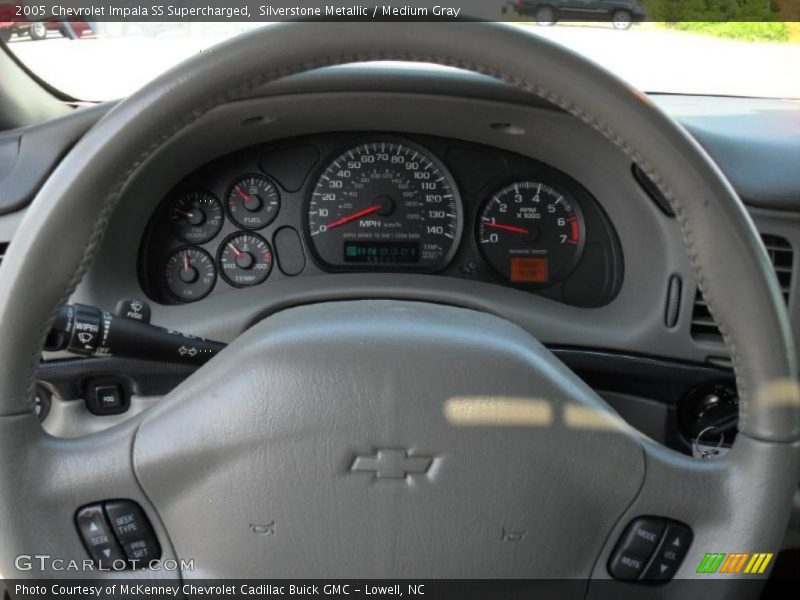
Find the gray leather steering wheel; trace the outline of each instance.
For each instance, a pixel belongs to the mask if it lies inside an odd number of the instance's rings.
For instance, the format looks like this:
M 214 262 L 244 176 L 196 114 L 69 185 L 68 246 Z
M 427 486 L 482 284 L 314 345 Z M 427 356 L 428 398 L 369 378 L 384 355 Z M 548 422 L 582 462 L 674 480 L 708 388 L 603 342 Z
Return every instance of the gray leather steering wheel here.
M 578 55 L 516 29 L 493 24 L 293 24 L 271 26 L 227 42 L 180 65 L 116 106 L 70 152 L 40 191 L 21 224 L 0 274 L 0 519 L 3 524 L 0 567 L 5 577 L 84 576 L 77 573 L 14 569 L 19 553 L 86 558 L 72 520 L 78 506 L 114 497 L 139 501 L 154 525 L 166 557 L 193 558 L 195 569 L 182 577 L 608 577 L 604 564 L 625 525 L 637 515 L 659 515 L 690 524 L 696 537 L 677 577 L 691 577 L 704 552 L 777 551 L 797 483 L 800 416 L 795 356 L 787 315 L 769 260 L 739 199 L 701 148 L 643 95 Z M 624 424 L 602 400 L 525 331 L 497 317 L 453 307 L 393 301 L 318 304 L 285 310 L 254 326 L 149 411 L 105 432 L 69 441 L 46 436 L 33 413 L 32 382 L 53 311 L 66 302 L 88 268 L 127 181 L 159 147 L 217 107 L 278 78 L 329 65 L 388 59 L 437 63 L 484 73 L 555 104 L 612 141 L 651 177 L 674 208 L 699 285 L 723 333 L 733 360 L 741 402 L 740 433 L 732 451 L 721 460 L 697 461 L 654 444 Z M 384 475 L 352 468 L 383 449 L 390 456 L 420 456 L 425 466 L 396 460 Z M 254 535 L 252 524 L 274 523 L 274 536 Z M 507 543 L 507 531 L 528 533 L 520 543 Z M 174 577 L 176 573 L 141 571 L 137 576 Z

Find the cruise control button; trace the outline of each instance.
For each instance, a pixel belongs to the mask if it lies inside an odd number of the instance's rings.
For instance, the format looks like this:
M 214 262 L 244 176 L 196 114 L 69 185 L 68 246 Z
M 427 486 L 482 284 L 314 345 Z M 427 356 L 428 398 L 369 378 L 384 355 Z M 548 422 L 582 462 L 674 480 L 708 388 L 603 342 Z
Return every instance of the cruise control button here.
M 98 563 L 102 568 L 110 568 L 115 565 L 115 561 L 124 561 L 125 557 L 111 530 L 103 512 L 100 504 L 83 507 L 76 513 L 76 524 L 86 549 L 92 559 Z
M 113 529 L 128 559 L 140 563 L 136 566 L 145 566 L 148 562 L 159 558 L 161 554 L 160 545 L 144 512 L 138 504 L 129 500 L 117 500 L 105 502 L 105 509 Z

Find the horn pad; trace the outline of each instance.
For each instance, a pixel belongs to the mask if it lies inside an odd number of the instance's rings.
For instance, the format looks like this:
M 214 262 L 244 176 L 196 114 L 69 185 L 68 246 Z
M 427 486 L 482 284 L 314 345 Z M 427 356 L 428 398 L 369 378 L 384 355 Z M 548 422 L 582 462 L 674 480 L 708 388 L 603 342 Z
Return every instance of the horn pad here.
M 465 309 L 410 302 L 362 301 L 313 305 L 285 310 L 257 324 L 147 413 L 134 442 L 134 465 L 138 478 L 162 518 L 178 557 L 194 560 L 194 570 L 183 574 L 187 578 L 399 577 L 432 578 L 588 577 L 610 530 L 637 493 L 644 474 L 643 454 L 637 436 L 603 401 L 529 334 L 504 319 Z

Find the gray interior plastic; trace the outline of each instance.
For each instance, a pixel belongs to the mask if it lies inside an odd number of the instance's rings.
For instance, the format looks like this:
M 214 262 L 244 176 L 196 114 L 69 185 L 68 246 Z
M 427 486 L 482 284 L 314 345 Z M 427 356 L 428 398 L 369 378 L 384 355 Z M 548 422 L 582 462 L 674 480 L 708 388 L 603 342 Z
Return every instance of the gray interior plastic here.
M 790 100 L 742 98 L 697 98 L 679 95 L 655 96 L 656 103 L 683 124 L 692 135 L 711 155 L 728 177 L 739 195 L 747 204 L 764 208 L 795 211 L 800 208 L 800 144 L 800 122 L 797 118 L 798 102 Z
M 252 504 L 263 492 L 264 479 L 253 480 L 248 466 L 267 464 L 279 483 L 277 506 L 292 505 L 288 519 L 304 519 L 310 529 L 298 538 L 298 548 L 310 548 L 314 527 L 345 536 L 362 552 L 305 557 L 311 572 L 330 575 L 429 572 L 408 542 L 393 555 L 382 551 L 365 567 L 363 520 L 343 502 L 334 506 L 350 525 L 337 529 L 339 521 L 314 521 L 330 514 L 330 501 L 357 499 L 379 541 L 406 540 L 393 519 L 379 520 L 390 503 L 377 485 L 363 492 L 337 488 L 333 463 L 344 469 L 353 456 L 388 449 L 448 456 L 447 441 L 458 455 L 426 473 L 435 486 L 430 505 L 451 509 L 421 533 L 422 556 L 437 557 L 444 572 L 461 573 L 460 566 L 446 564 L 451 553 L 472 564 L 486 556 L 486 569 L 499 568 L 496 557 L 460 538 L 436 554 L 436 531 L 450 531 L 476 508 L 495 505 L 493 491 L 473 486 L 490 466 L 500 469 L 503 443 L 519 442 L 519 450 L 533 450 L 544 439 L 555 466 L 531 452 L 515 453 L 514 466 L 527 481 L 507 497 L 509 515 L 529 504 L 544 534 L 522 552 L 546 548 L 553 556 L 564 556 L 575 538 L 592 540 L 579 551 L 569 576 L 605 576 L 605 560 L 624 523 L 641 514 L 664 514 L 690 524 L 697 540 L 678 574 L 688 578 L 707 547 L 777 548 L 783 533 L 797 477 L 798 400 L 791 332 L 778 285 L 751 221 L 729 185 L 697 144 L 669 118 L 620 81 L 569 52 L 516 30 L 489 24 L 390 24 L 369 25 L 294 24 L 252 33 L 194 58 L 122 103 L 80 141 L 47 182 L 20 227 L 21 241 L 12 245 L 0 276 L 0 399 L 1 405 L 0 520 L 11 522 L 0 559 L 5 574 L 15 549 L 45 538 L 56 551 L 75 553 L 78 541 L 67 524 L 79 503 L 106 497 L 133 497 L 145 507 L 169 551 L 206 556 L 205 569 L 227 564 L 239 538 L 204 538 L 201 546 L 186 511 L 172 511 L 196 491 L 213 492 L 222 481 L 239 492 L 224 508 L 228 524 L 253 525 Z M 385 58 L 438 62 L 491 74 L 559 105 L 640 164 L 674 206 L 695 274 L 725 333 L 738 378 L 742 414 L 739 439 L 730 454 L 712 464 L 699 463 L 637 438 L 605 405 L 526 334 L 501 321 L 450 307 L 413 309 L 404 304 L 359 308 L 349 305 L 301 307 L 267 319 L 150 411 L 106 432 L 78 440 L 54 442 L 42 435 L 33 416 L 29 388 L 49 314 L 70 296 L 93 259 L 122 189 L 155 149 L 209 111 L 273 79 L 317 65 Z M 497 436 L 496 428 L 466 429 L 492 435 L 492 463 L 474 457 L 487 450 L 481 437 L 450 431 L 481 417 L 498 426 L 498 410 L 467 404 L 443 422 L 432 417 L 454 396 L 518 395 L 522 385 L 556 407 L 564 422 L 581 429 L 550 427 L 539 436 Z M 239 353 L 269 356 L 239 377 L 232 411 L 226 406 L 227 392 L 207 382 L 232 376 L 229 357 Z M 193 405 L 203 408 L 207 437 L 168 424 Z M 266 418 L 273 431 L 297 434 L 271 449 L 252 423 Z M 437 378 L 431 362 L 444 349 L 456 355 L 446 378 Z M 416 391 L 418 415 L 403 412 L 402 386 Z M 455 506 L 444 504 L 462 481 L 473 495 Z M 538 573 L 536 563 L 509 556 L 514 572 Z M 319 428 L 321 415 L 333 416 L 323 399 L 329 399 L 341 427 Z M 417 382 L 386 365 L 405 364 L 422 373 Z M 531 487 L 544 479 L 559 492 L 552 498 Z M 49 243 L 61 231 L 62 252 L 53 257 Z M 292 544 L 275 564 L 291 569 Z M 593 519 L 560 519 L 592 507 Z M 571 457 L 595 462 L 595 478 Z M 359 423 L 369 424 L 368 434 L 351 441 Z M 294 362 L 313 359 L 317 367 L 297 370 Z M 438 436 L 443 449 L 417 447 Z M 423 496 L 399 500 L 404 510 Z M 342 373 L 340 359 L 348 360 L 352 372 Z M 426 395 L 440 405 L 419 405 Z M 205 450 L 208 462 L 191 463 Z M 370 337 L 388 348 L 383 355 Z M 325 315 L 349 326 L 342 330 Z M 349 403 L 356 411 L 338 415 Z M 544 477 L 563 472 L 563 481 Z M 633 466 L 642 460 L 641 477 Z M 466 35 L 476 44 L 462 45 Z
M 23 65 L 3 44 L 0 48 L 0 80 L 3 84 L 0 88 L 0 131 L 29 125 L 70 113 L 70 107 L 64 103 L 62 99 L 56 97 L 30 75 Z
M 107 104 L 95 107 L 85 108 L 42 124 L 0 133 L 0 215 L 13 212 L 29 204 L 42 184 L 69 149 L 108 109 Z

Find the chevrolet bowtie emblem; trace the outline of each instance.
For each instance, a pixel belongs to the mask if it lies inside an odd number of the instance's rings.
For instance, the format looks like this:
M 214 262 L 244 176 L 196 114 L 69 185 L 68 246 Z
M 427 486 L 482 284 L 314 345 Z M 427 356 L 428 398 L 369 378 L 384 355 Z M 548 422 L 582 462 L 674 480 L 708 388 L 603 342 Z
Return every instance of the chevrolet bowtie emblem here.
M 433 457 L 417 456 L 411 456 L 404 450 L 386 449 L 388 450 L 378 450 L 374 456 L 356 456 L 350 468 L 351 471 L 373 473 L 376 479 L 403 479 L 412 474 L 423 474 L 427 472 L 433 462 Z

